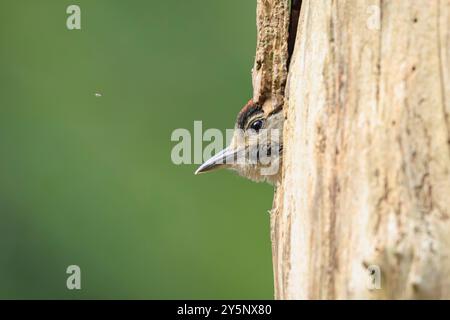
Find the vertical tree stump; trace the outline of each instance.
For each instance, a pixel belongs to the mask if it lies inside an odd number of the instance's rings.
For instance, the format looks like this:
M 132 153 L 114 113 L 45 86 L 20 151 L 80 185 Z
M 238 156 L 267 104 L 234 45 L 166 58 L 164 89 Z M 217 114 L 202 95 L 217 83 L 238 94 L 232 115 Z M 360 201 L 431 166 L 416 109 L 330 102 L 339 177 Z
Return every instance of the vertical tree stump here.
M 373 299 L 450 298 L 450 0 L 390 1 L 360 0 L 319 1 L 303 0 L 296 42 L 285 91 L 283 86 L 286 55 L 287 23 L 286 0 L 258 0 L 258 49 L 254 72 L 255 99 L 259 99 L 269 93 L 277 97 L 285 95 L 284 110 L 286 117 L 284 136 L 283 179 L 276 192 L 271 218 L 275 287 L 276 299 Z M 381 280 L 379 288 L 369 283 L 379 274 Z M 275 48 L 283 48 L 280 54 Z

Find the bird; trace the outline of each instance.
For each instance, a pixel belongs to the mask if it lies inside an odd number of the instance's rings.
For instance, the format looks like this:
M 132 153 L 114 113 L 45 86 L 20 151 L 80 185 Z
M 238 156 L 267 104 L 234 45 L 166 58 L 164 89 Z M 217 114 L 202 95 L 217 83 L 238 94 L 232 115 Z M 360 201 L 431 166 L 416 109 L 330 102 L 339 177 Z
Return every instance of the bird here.
M 198 174 L 208 172 L 222 168 L 230 169 L 237 172 L 241 176 L 256 182 L 266 182 L 270 184 L 275 185 L 280 182 L 282 174 L 282 161 L 283 145 L 282 141 L 284 117 L 282 110 L 282 105 L 276 105 L 273 99 L 268 99 L 262 104 L 255 102 L 251 98 L 238 114 L 235 125 L 232 138 L 229 146 L 216 154 L 199 166 L 195 173 Z

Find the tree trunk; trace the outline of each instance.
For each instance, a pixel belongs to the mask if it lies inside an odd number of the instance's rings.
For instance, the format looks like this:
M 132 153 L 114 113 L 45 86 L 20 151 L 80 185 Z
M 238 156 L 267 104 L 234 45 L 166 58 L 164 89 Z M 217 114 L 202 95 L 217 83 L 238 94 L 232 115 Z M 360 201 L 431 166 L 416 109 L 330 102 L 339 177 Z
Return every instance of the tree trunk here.
M 357 0 L 324 1 L 303 0 L 296 40 L 286 86 L 284 111 L 287 118 L 284 133 L 283 179 L 276 192 L 271 218 L 276 299 L 377 299 L 450 298 L 450 9 L 450 0 L 391 1 Z M 257 6 L 276 4 L 287 0 L 259 0 Z M 287 27 L 282 24 L 280 33 Z

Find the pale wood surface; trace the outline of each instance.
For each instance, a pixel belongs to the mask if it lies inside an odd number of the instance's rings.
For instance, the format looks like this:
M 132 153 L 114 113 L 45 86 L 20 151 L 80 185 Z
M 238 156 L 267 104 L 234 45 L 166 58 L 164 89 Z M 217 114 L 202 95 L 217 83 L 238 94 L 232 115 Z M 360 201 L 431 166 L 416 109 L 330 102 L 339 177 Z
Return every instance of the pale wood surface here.
M 271 218 L 275 287 L 275 297 L 279 299 L 428 298 L 450 298 L 450 0 L 389 1 L 351 0 L 327 1 L 303 0 L 295 51 L 286 89 L 284 147 L 283 180 L 276 193 Z M 367 266 L 378 265 L 381 271 L 381 289 L 368 289 L 369 275 Z M 270 76 L 259 70 L 255 70 L 256 96 L 261 92 L 258 79 Z M 272 66 L 268 70 L 283 73 Z M 285 1 L 271 0 L 284 6 Z M 268 91 L 278 92 L 276 86 Z

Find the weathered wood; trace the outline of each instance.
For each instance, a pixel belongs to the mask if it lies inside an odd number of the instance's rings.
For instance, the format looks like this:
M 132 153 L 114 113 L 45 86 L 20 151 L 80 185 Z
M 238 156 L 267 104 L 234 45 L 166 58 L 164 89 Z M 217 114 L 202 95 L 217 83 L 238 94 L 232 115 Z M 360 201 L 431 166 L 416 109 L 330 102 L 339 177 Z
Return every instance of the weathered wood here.
M 296 46 L 286 91 L 283 173 L 284 178 L 276 193 L 271 218 L 276 299 L 450 298 L 450 0 L 389 1 L 357 0 L 321 1 L 303 0 Z M 285 70 L 273 69 L 272 63 L 264 61 L 256 72 L 256 92 L 271 91 L 258 86 L 258 80 L 277 76 Z M 369 287 L 369 266 L 379 267 L 381 272 L 381 289 Z M 264 1 L 259 2 L 284 5 L 285 1 Z M 279 17 L 274 23 L 278 25 L 285 18 Z
M 286 84 L 289 54 L 288 53 L 289 24 L 290 18 L 290 0 L 257 0 L 257 27 L 258 33 L 256 54 L 255 61 L 252 73 L 253 81 L 253 101 L 263 104 L 270 98 L 274 109 L 284 103 L 284 93 Z

